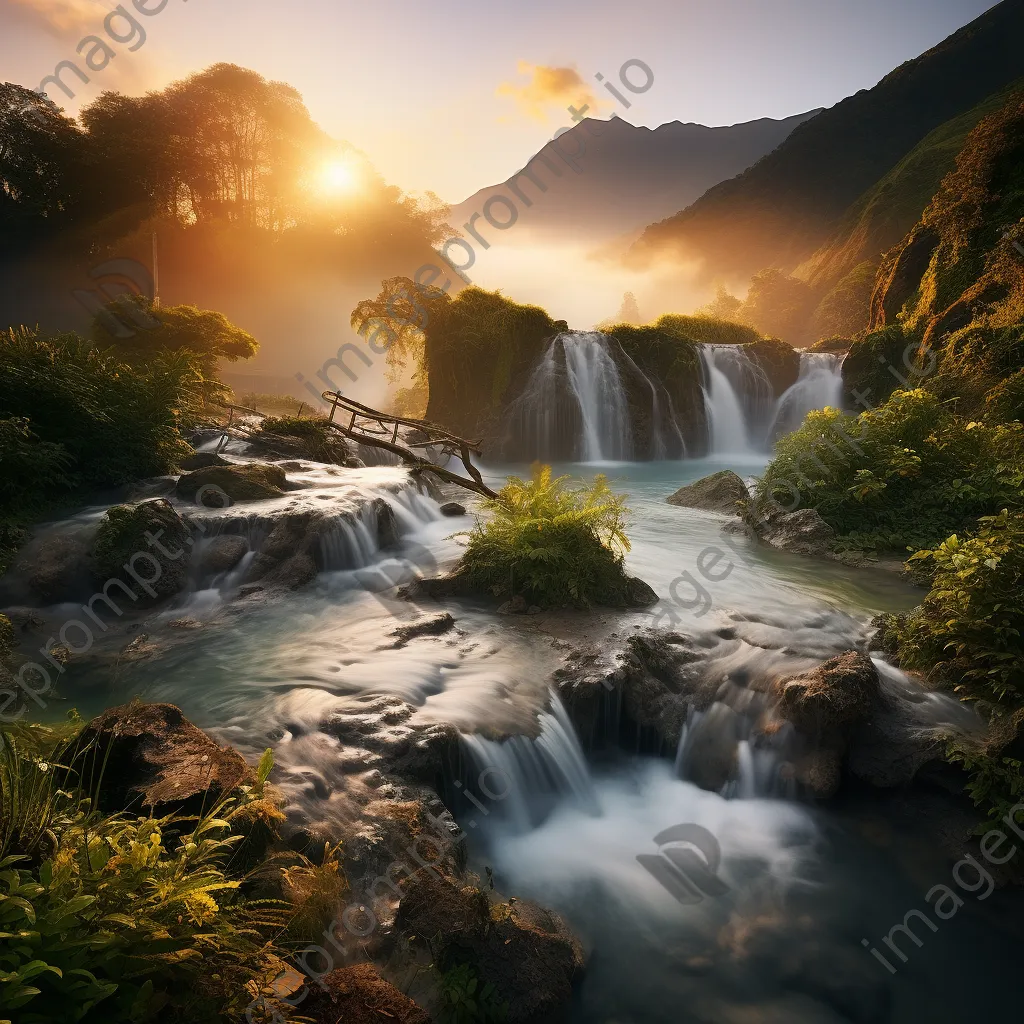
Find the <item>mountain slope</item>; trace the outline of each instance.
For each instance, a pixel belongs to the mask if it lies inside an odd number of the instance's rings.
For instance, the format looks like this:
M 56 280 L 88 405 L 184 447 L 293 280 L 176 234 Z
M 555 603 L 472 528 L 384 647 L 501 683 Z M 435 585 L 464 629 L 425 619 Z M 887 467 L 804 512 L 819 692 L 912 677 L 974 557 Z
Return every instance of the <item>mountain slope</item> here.
M 848 208 L 886 174 L 930 132 L 1024 76 L 1024 0 L 1005 0 L 928 52 L 896 69 L 870 90 L 857 93 L 798 127 L 780 147 L 742 174 L 711 189 L 693 205 L 665 221 L 649 226 L 629 253 L 639 263 L 662 250 L 705 259 L 709 275 L 747 276 L 766 266 L 796 267 L 828 239 Z
M 546 144 L 530 162 L 531 169 L 548 188 L 542 193 L 525 178 L 518 181 L 533 206 L 518 201 L 519 221 L 515 232 L 555 233 L 600 240 L 631 232 L 692 202 L 710 187 L 741 172 L 783 142 L 796 127 L 816 114 L 817 110 L 779 120 L 763 119 L 726 127 L 711 128 L 699 124 L 672 122 L 653 129 L 634 126 L 616 117 L 606 122 L 586 118 L 557 140 Z M 507 182 L 482 189 L 452 209 L 449 220 L 460 231 L 473 213 L 482 211 L 487 200 L 496 195 L 516 196 Z M 580 173 L 572 171 L 558 153 L 575 154 Z

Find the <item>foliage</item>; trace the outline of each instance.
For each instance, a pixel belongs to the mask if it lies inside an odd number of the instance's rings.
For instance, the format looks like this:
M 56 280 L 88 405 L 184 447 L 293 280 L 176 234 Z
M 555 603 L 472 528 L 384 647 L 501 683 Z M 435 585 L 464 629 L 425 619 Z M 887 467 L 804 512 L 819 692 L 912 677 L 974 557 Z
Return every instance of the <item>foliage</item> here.
M 755 274 L 751 280 L 747 297 L 738 314 L 740 320 L 751 325 L 763 334 L 781 338 L 793 345 L 798 346 L 809 340 L 807 322 L 815 303 L 815 295 L 807 283 L 776 268 L 767 268 Z
M 857 334 L 867 327 L 870 317 L 870 304 L 875 285 L 877 269 L 877 258 L 861 261 L 831 287 L 817 305 L 811 317 L 809 337 L 821 339 L 828 336 Z
M 741 299 L 730 293 L 724 285 L 719 284 L 716 289 L 716 296 L 710 303 L 696 310 L 696 315 L 725 320 L 736 320 L 743 303 Z
M 484 503 L 490 516 L 470 530 L 468 544 L 457 571 L 477 587 L 499 595 L 520 595 L 540 606 L 619 604 L 626 586 L 622 555 L 630 547 L 625 532 L 626 511 L 625 496 L 612 493 L 603 475 L 596 476 L 591 486 L 571 486 L 567 476 L 553 478 L 550 466 L 535 466 L 530 482 L 512 476 L 496 497 Z
M 289 902 L 296 908 L 289 921 L 288 936 L 298 942 L 313 942 L 322 936 L 325 926 L 336 913 L 348 888 L 348 882 L 342 868 L 340 845 L 326 847 L 320 865 L 303 856 L 298 863 L 282 869 L 282 883 Z
M 863 408 L 879 406 L 888 399 L 895 390 L 903 385 L 900 378 L 912 383 L 911 368 L 919 369 L 916 356 L 917 345 L 906 337 L 900 324 L 891 324 L 854 341 L 843 364 L 842 371 L 844 386 L 848 401 L 854 401 Z M 920 369 L 918 380 L 926 375 Z
M 756 501 L 774 500 L 789 509 L 797 496 L 801 506 L 815 508 L 849 547 L 871 549 L 929 548 L 951 533 L 971 527 L 979 516 L 1020 507 L 1024 477 L 1024 427 L 1018 424 L 992 426 L 955 416 L 927 391 L 898 391 L 881 407 L 852 417 L 832 408 L 810 413 L 802 427 L 777 443 L 775 456 L 757 486 Z
M 460 964 L 451 968 L 442 976 L 440 992 L 443 1003 L 442 1019 L 445 1024 L 499 1024 L 507 1019 L 508 1004 L 499 1000 L 497 991 L 491 982 L 481 986 L 475 971 L 467 964 Z
M 121 1020 L 143 1022 L 160 1018 L 243 1021 L 249 1001 L 284 967 L 283 953 L 272 940 L 287 924 L 284 904 L 250 898 L 244 891 L 244 879 L 232 871 L 232 859 L 242 837 L 233 833 L 232 822 L 251 800 L 262 799 L 263 770 L 253 789 L 221 802 L 198 820 L 99 814 L 62 765 L 71 763 L 76 748 L 65 741 L 46 753 L 40 729 L 28 742 L 9 727 L 0 736 L 0 938 L 0 1013 L 27 1024 Z
M 231 323 L 223 314 L 187 305 L 156 307 L 149 298 L 132 293 L 112 300 L 94 318 L 91 329 L 91 340 L 101 350 L 111 349 L 117 357 L 135 366 L 150 366 L 161 359 L 177 354 L 185 354 L 206 380 L 215 383 L 220 359 L 232 361 L 251 358 L 259 348 L 258 342 L 249 334 Z M 227 390 L 221 385 L 219 391 Z
M 808 351 L 818 353 L 835 353 L 848 352 L 854 344 L 853 339 L 839 335 L 830 336 L 822 338 L 809 347 Z
M 698 315 L 664 314 L 653 325 L 661 331 L 674 337 L 696 343 L 727 344 L 742 344 L 757 341 L 761 336 L 758 331 L 748 325 L 713 316 Z
M 955 688 L 965 699 L 986 704 L 987 710 L 1014 708 L 1024 699 L 1024 513 L 1004 510 L 997 515 L 982 517 L 976 534 L 962 539 L 954 533 L 933 549 L 919 550 L 910 561 L 931 561 L 932 588 L 920 607 L 900 623 L 898 643 L 902 665 L 925 671 Z
M 30 428 L 29 421 L 23 417 L 0 418 L 0 516 L 5 516 L 16 509 L 26 509 L 59 491 L 71 487 L 74 482 L 67 472 L 70 459 L 62 444 L 40 441 Z
M 6 615 L 0 614 L 0 660 L 8 655 L 14 650 L 16 643 L 14 628 L 10 620 Z

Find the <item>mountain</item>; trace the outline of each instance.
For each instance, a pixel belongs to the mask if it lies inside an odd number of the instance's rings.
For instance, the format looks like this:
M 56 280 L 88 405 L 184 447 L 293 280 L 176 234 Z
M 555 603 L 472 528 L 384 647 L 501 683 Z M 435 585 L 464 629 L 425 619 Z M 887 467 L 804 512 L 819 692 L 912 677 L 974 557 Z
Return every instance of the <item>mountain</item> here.
M 545 145 L 527 166 L 548 189 L 542 192 L 523 177 L 482 189 L 451 209 L 449 222 L 464 233 L 464 225 L 492 196 L 514 197 L 516 184 L 533 204 L 517 201 L 519 232 L 571 234 L 573 238 L 607 239 L 633 231 L 694 201 L 710 187 L 743 171 L 782 143 L 796 127 L 816 114 L 816 110 L 780 120 L 762 119 L 726 127 L 712 127 L 675 121 L 653 129 L 632 125 L 616 117 L 606 121 L 585 118 L 557 140 Z M 581 154 L 574 159 L 579 171 L 570 168 L 560 154 Z M 505 220 L 507 211 L 497 215 Z
M 629 251 L 630 261 L 642 263 L 661 251 L 705 260 L 708 276 L 746 277 L 769 265 L 792 269 L 810 257 L 836 230 L 849 208 L 932 131 L 976 106 L 1024 75 L 1024 0 L 1006 0 L 919 57 L 898 67 L 872 89 L 861 91 L 800 125 L 779 147 L 740 175 L 715 186 L 689 207 L 669 219 L 650 225 Z

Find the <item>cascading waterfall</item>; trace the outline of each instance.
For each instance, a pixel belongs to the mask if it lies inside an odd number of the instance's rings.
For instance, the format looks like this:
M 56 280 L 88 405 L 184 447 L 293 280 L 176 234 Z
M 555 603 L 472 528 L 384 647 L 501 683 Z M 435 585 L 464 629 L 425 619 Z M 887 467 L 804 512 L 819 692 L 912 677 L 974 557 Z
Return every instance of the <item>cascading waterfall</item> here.
M 773 441 L 799 427 L 809 412 L 827 407 L 842 408 L 843 385 L 841 371 L 844 358 L 843 354 L 802 352 L 800 356 L 800 367 L 798 380 L 779 397 L 769 440 Z
M 570 388 L 577 401 L 582 421 L 582 460 L 586 462 L 619 461 L 632 458 L 632 434 L 627 400 L 618 369 L 609 350 L 606 337 L 602 334 L 594 332 L 580 335 L 562 335 Z
M 709 454 L 748 454 L 754 449 L 747 429 L 747 417 L 733 381 L 725 370 L 727 366 L 734 370 L 741 365 L 749 365 L 749 360 L 745 353 L 735 352 L 735 346 L 704 345 L 699 348 L 705 376 L 703 391 L 707 416 L 709 439 Z

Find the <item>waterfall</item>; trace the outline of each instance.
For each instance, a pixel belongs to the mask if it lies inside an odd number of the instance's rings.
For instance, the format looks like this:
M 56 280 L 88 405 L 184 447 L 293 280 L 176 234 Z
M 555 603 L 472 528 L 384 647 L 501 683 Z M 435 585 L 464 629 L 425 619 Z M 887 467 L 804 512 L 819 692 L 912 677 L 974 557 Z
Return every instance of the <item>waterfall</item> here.
M 743 405 L 748 396 L 760 397 L 762 379 L 767 383 L 764 373 L 737 345 L 700 345 L 700 354 L 704 371 L 705 382 L 703 386 L 709 433 L 709 455 L 747 454 L 757 449 L 750 435 L 748 411 Z
M 627 395 L 606 335 L 596 332 L 579 334 L 561 333 L 551 341 L 520 396 L 509 409 L 505 445 L 518 455 L 555 461 L 568 460 L 592 462 L 628 460 L 633 457 L 632 429 Z
M 773 441 L 800 427 L 809 412 L 827 407 L 841 408 L 843 388 L 841 370 L 844 358 L 843 354 L 802 352 L 800 356 L 800 367 L 798 380 L 779 398 L 769 439 Z
M 480 779 L 488 778 L 487 790 L 497 807 L 497 816 L 509 821 L 520 832 L 535 827 L 558 800 L 569 798 L 591 811 L 596 810 L 596 802 L 590 770 L 571 721 L 557 694 L 551 692 L 549 709 L 539 716 L 540 733 L 535 739 L 517 734 L 500 741 L 487 739 L 476 734 L 462 736 L 461 740 Z
M 570 387 L 578 402 L 582 423 L 582 460 L 588 462 L 629 459 L 632 455 L 631 430 L 628 404 L 617 366 L 608 349 L 607 340 L 603 334 L 593 332 L 579 335 L 561 335 Z

